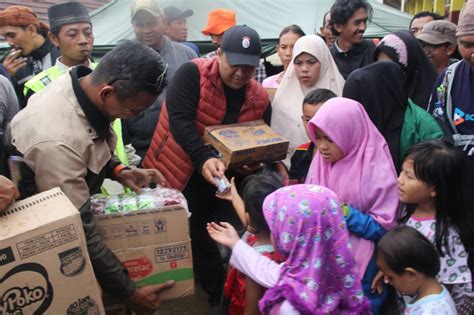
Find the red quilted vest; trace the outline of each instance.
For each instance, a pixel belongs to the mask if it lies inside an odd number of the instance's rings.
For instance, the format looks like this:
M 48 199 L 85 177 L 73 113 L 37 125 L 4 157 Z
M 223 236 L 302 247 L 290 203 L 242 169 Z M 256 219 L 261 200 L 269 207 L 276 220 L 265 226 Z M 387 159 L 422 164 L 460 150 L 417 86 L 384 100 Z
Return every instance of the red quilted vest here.
M 192 162 L 181 146 L 177 143 L 169 129 L 169 120 L 166 103 L 163 103 L 158 124 L 156 128 L 148 151 L 143 162 L 143 168 L 153 168 L 159 170 L 165 177 L 170 186 L 176 189 L 183 190 L 193 172 L 193 167 Z M 217 125 L 221 124 L 226 112 L 226 100 L 222 81 L 219 75 L 219 66 L 216 58 L 199 58 L 192 61 L 197 64 L 200 74 L 200 96 L 196 111 L 196 117 L 195 121 L 198 131 L 202 137 L 205 127 Z M 245 100 L 240 112 L 238 122 L 243 122 L 261 119 L 265 110 L 269 103 L 268 94 L 256 80 L 252 78 L 247 85 Z

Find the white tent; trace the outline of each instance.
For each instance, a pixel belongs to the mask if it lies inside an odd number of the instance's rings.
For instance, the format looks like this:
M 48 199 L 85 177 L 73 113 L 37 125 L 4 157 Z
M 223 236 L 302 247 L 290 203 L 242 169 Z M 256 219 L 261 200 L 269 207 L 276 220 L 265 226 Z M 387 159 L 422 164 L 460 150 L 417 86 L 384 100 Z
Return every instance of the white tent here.
M 321 27 L 323 15 L 330 9 L 333 1 L 321 0 L 212 0 L 161 0 L 162 6 L 173 5 L 183 9 L 190 9 L 194 10 L 194 15 L 188 18 L 188 40 L 195 42 L 209 41 L 209 38 L 201 34 L 201 29 L 207 24 L 207 13 L 211 10 L 218 8 L 226 8 L 236 12 L 238 24 L 245 24 L 257 30 L 263 40 L 273 40 L 277 38 L 282 28 L 291 24 L 298 24 L 308 34 L 312 34 Z M 113 46 L 121 39 L 133 39 L 134 37 L 130 21 L 130 12 L 131 0 L 114 0 L 109 4 L 95 11 L 92 15 L 95 37 L 95 46 Z M 412 16 L 375 1 L 369 0 L 374 10 L 373 17 L 364 36 L 371 37 L 381 37 L 395 30 L 407 29 Z

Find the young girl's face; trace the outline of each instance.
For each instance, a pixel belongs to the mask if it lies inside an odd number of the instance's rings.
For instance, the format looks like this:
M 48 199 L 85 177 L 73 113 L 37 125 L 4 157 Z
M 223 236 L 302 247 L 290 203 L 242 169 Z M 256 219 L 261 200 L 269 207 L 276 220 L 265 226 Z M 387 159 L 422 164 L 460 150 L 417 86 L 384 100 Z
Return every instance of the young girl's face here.
M 419 288 L 414 284 L 414 277 L 413 273 L 405 272 L 402 274 L 397 274 L 389 267 L 381 256 L 382 255 L 377 255 L 376 262 L 377 266 L 384 276 L 384 282 L 388 283 L 403 294 L 412 296 L 416 294 Z
M 408 204 L 418 204 L 426 202 L 431 200 L 435 196 L 435 192 L 434 187 L 416 178 L 413 166 L 415 165 L 412 159 L 405 159 L 402 165 L 402 169 L 398 178 L 398 185 L 400 197 L 400 202 Z
M 320 75 L 321 65 L 317 58 L 310 54 L 306 53 L 302 53 L 296 57 L 294 61 L 295 73 L 299 82 L 306 87 L 310 88 L 315 85 L 318 80 Z
M 340 148 L 320 129 L 316 127 L 315 130 L 316 142 L 316 146 L 321 155 L 325 161 L 329 163 L 333 163 L 343 158 L 344 154 Z

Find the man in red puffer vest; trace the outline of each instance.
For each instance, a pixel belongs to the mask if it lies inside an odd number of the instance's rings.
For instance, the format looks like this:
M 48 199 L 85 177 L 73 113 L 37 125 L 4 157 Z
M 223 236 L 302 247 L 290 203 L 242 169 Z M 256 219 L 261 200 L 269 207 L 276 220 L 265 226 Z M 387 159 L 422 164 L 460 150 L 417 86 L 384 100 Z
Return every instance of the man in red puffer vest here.
M 223 178 L 226 170 L 218 155 L 207 147 L 202 139 L 205 127 L 209 126 L 257 120 L 263 118 L 268 123 L 271 116 L 271 110 L 267 93 L 253 77 L 254 72 L 260 61 L 261 44 L 259 34 L 250 27 L 237 25 L 225 32 L 221 45 L 215 58 L 200 58 L 184 64 L 179 68 L 167 89 L 166 102 L 163 106 L 158 124 L 149 149 L 143 162 L 143 166 L 160 170 L 172 187 L 181 190 L 187 199 L 192 215 L 190 221 L 194 267 L 203 289 L 209 296 L 209 303 L 211 307 L 220 303 L 225 273 L 216 243 L 210 239 L 206 229 L 206 222 L 236 219 L 229 202 L 215 198 L 216 186 L 214 177 Z M 256 170 L 259 166 L 246 166 L 227 176 L 236 175 L 238 180 Z

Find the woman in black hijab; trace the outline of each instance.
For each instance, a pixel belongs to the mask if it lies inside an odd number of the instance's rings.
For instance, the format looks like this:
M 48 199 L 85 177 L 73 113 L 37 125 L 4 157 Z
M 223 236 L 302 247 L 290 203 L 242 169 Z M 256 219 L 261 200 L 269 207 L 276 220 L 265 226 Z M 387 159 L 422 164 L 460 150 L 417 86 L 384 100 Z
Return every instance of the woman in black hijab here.
M 408 97 L 417 105 L 425 109 L 427 108 L 431 93 L 435 82 L 437 78 L 437 74 L 435 69 L 430 61 L 427 57 L 418 41 L 411 33 L 404 31 L 395 32 L 384 37 L 377 46 L 373 56 L 377 60 L 390 60 L 398 63 L 405 70 L 406 77 Z
M 397 169 L 399 168 L 398 158 L 400 154 L 400 136 L 407 104 L 406 78 L 402 69 L 398 64 L 388 61 L 376 62 L 354 71 L 350 74 L 345 83 L 343 91 L 343 96 L 360 102 L 363 106 L 374 124 L 385 138 Z
M 407 86 L 407 81 L 405 73 L 400 65 L 391 61 L 379 61 L 371 64 L 352 72 L 346 80 L 343 91 L 343 96 L 358 101 L 363 105 L 371 120 L 384 137 L 388 144 L 396 170 L 400 170 L 401 162 L 406 150 L 412 145 L 424 140 L 443 137 L 442 130 L 431 115 L 421 108 L 413 104 L 408 95 Z

